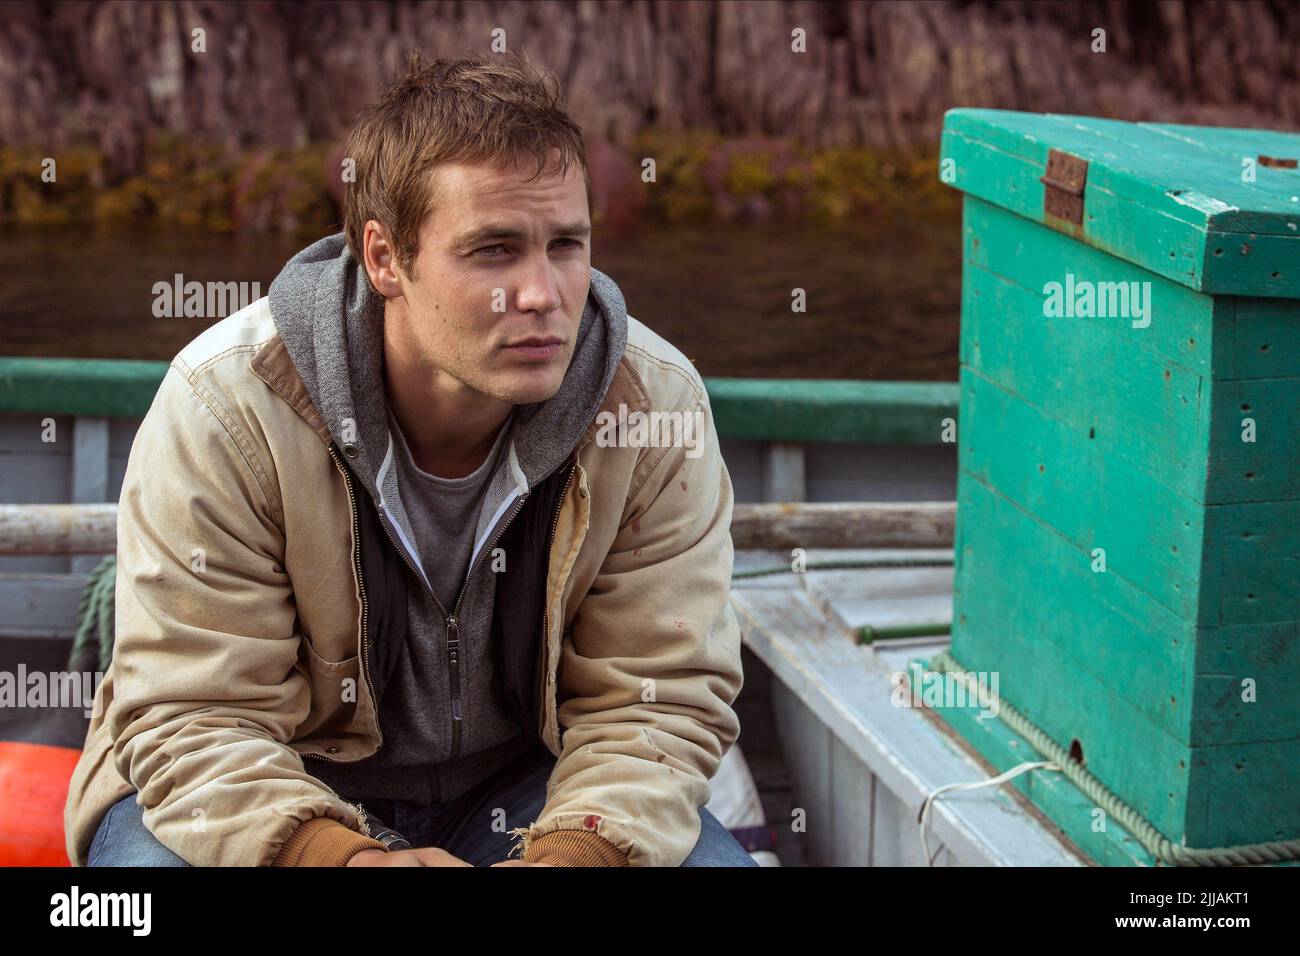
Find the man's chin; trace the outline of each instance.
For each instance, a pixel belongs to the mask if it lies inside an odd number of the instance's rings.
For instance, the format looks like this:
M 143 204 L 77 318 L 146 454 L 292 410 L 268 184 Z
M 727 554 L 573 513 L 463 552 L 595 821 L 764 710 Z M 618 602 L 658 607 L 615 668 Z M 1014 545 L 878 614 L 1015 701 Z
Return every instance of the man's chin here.
M 519 376 L 506 383 L 497 394 L 514 405 L 521 405 L 541 403 L 550 399 L 558 392 L 563 381 L 563 376 Z

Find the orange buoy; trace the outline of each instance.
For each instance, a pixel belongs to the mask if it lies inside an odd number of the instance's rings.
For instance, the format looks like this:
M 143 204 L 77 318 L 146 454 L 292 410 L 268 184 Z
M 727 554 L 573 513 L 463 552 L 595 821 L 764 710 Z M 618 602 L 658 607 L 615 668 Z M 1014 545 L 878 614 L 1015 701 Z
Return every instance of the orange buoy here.
M 65 846 L 63 816 L 71 776 L 81 753 L 79 749 L 19 742 L 0 742 L 0 866 L 9 867 L 33 866 L 70 866 Z

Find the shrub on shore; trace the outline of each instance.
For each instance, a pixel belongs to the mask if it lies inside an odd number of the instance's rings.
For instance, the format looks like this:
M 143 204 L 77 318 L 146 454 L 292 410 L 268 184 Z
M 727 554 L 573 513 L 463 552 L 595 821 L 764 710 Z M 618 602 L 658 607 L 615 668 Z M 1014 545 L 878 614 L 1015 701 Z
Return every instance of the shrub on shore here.
M 32 149 L 0 148 L 0 224 L 24 226 L 166 224 L 218 232 L 251 230 L 313 235 L 339 228 L 337 147 L 319 143 L 292 149 L 239 149 L 160 136 L 151 141 L 142 173 L 110 182 L 102 155 L 89 147 L 67 149 L 50 158 Z M 603 153 L 622 153 L 625 161 L 593 164 L 592 175 L 598 222 L 617 204 L 623 216 L 655 222 L 790 218 L 829 222 L 885 212 L 954 216 L 959 196 L 937 180 L 937 158 L 855 149 L 808 150 L 789 140 L 770 138 L 729 139 L 708 132 L 645 129 L 624 148 L 601 142 Z M 645 159 L 654 159 L 654 182 L 644 182 Z M 56 160 L 52 183 L 41 177 L 49 158 Z

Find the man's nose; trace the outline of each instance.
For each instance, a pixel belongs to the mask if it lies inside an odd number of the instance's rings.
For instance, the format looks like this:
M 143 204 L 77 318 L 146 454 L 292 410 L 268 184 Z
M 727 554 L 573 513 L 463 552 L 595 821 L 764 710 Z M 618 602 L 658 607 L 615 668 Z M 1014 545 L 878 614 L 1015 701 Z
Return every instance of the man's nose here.
M 544 254 L 530 259 L 519 279 L 517 298 L 517 308 L 522 312 L 534 312 L 543 316 L 548 315 L 562 305 L 552 265 Z

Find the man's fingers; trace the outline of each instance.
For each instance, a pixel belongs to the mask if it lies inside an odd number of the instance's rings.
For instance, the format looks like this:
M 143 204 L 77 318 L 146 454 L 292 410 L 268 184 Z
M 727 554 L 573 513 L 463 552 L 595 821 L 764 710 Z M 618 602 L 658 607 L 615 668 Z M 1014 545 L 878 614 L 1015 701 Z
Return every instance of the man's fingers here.
M 367 866 L 436 867 L 469 867 L 473 865 L 439 848 L 413 848 L 406 850 L 383 852 L 368 850 L 358 853 L 349 861 L 348 866 Z
M 494 867 L 503 866 L 539 866 L 548 867 L 552 864 L 537 862 L 529 862 L 518 859 L 511 859 L 490 865 Z

